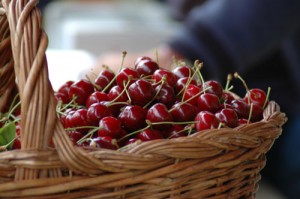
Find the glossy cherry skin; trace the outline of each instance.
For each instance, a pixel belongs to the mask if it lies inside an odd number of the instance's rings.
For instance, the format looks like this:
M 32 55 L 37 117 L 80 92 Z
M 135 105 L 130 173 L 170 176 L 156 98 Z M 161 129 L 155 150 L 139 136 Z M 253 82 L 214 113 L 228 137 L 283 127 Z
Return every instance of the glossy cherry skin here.
M 196 80 L 192 79 L 188 77 L 181 77 L 183 78 L 179 78 L 176 83 L 175 88 L 175 90 L 178 94 L 180 91 L 182 96 L 183 93 L 183 88 L 184 90 L 187 86 L 187 84 L 197 85 L 197 84 Z
M 144 130 L 140 132 L 136 135 L 136 138 L 142 141 L 148 141 L 158 139 L 163 139 L 163 137 L 160 131 L 152 129 L 148 129 Z
M 146 121 L 145 123 L 146 117 L 146 110 L 139 106 L 135 105 L 127 105 L 129 106 L 125 106 L 124 109 L 120 112 L 119 117 L 118 117 L 122 124 L 122 127 L 128 131 L 136 131 L 136 130 L 144 128 L 146 125 Z
M 138 62 L 136 66 L 135 64 L 135 68 L 140 76 L 147 76 L 152 75 L 155 71 L 159 69 L 159 67 L 157 63 L 155 61 L 151 60 L 143 60 L 139 62 Z
M 77 145 L 77 143 L 82 137 L 83 139 L 84 134 L 81 133 L 81 132 L 74 130 L 70 131 L 67 131 L 67 133 L 70 139 L 73 144 L 73 145 Z
M 91 147 L 98 148 L 102 148 L 114 150 L 117 150 L 118 148 L 116 140 L 108 136 L 98 136 L 100 137 L 93 138 L 91 141 L 89 146 Z
M 196 116 L 194 120 L 197 122 L 195 125 L 196 130 L 199 131 L 203 130 L 208 129 L 218 128 L 219 124 L 219 121 L 214 114 L 208 111 L 200 111 Z
M 175 86 L 176 82 L 177 82 L 177 78 L 171 71 L 164 69 L 161 68 L 157 70 L 153 73 L 152 78 L 156 83 L 160 82 L 164 76 L 166 78 L 165 81 L 165 83 L 171 86 Z
M 198 106 L 198 98 L 200 95 L 202 91 L 202 89 L 196 85 L 191 84 L 186 88 L 186 92 L 183 93 L 183 100 L 192 104 L 193 105 Z
M 147 56 L 141 56 L 137 58 L 134 63 L 135 69 L 137 66 L 141 61 L 149 60 L 153 61 L 151 60 L 153 59 Z
M 229 92 L 225 91 L 222 93 L 221 102 L 221 103 L 225 103 L 230 104 L 234 99 L 235 101 L 235 97 Z
M 168 108 L 169 108 L 175 103 L 176 99 L 176 97 L 175 92 L 173 87 L 167 84 L 165 84 L 155 87 L 155 92 L 159 94 L 156 95 L 156 100 L 157 102 L 165 104 L 167 107 Z
M 154 97 L 155 95 L 155 91 L 152 85 L 149 81 L 143 79 L 139 79 L 133 83 L 128 87 L 128 93 L 130 97 L 131 101 L 131 103 L 135 105 L 142 106 L 142 107 L 149 103 Z
M 186 77 L 186 78 L 191 77 L 192 73 L 192 71 L 191 67 L 185 65 L 183 66 L 178 66 L 173 69 L 172 72 L 177 78 L 177 79 L 181 78 Z
M 197 113 L 196 111 L 198 110 L 195 106 L 189 103 L 184 103 L 178 102 L 172 106 L 169 111 L 174 119 L 175 122 L 183 122 L 192 121 L 196 115 Z
M 139 78 L 139 74 L 138 73 L 135 69 L 131 68 L 124 68 L 117 74 L 116 78 L 116 82 L 119 87 L 124 88 L 124 84 L 125 86 L 129 80 L 129 85 L 133 83 L 135 80 Z M 128 79 L 131 78 L 130 80 Z
M 122 129 L 121 125 L 121 121 L 120 120 L 116 118 L 111 116 L 107 116 L 107 117 L 102 118 L 99 123 L 99 127 L 98 134 L 99 137 L 108 136 L 112 138 L 118 138 Z
M 87 133 L 89 129 L 90 128 L 81 128 L 82 127 L 86 127 L 92 125 L 88 122 L 87 117 L 87 110 L 88 109 L 82 108 L 74 111 L 73 113 L 69 114 L 70 116 L 68 123 L 69 127 L 74 128 L 78 128 L 77 130 L 78 131 L 82 133 Z M 77 127 L 81 127 L 79 128 Z M 67 117 L 68 119 L 68 116 Z
M 112 88 L 109 92 L 108 95 L 110 101 L 115 101 L 112 103 L 113 102 L 105 102 L 105 104 L 109 104 L 109 107 L 113 115 L 116 117 L 119 115 L 120 111 L 121 108 L 125 106 L 124 104 L 118 104 L 119 102 L 123 103 L 127 103 L 128 101 L 129 100 L 127 95 L 126 92 L 123 92 L 122 94 L 123 89 L 117 85 L 113 87 Z M 118 103 L 113 103 L 115 102 L 117 102 Z
M 104 103 L 93 103 L 87 110 L 87 120 L 90 124 L 94 126 L 98 126 L 100 120 L 105 117 L 110 116 L 112 116 L 111 108 L 110 110 Z
M 161 103 L 156 103 L 148 109 L 146 116 L 146 120 L 150 121 L 152 123 L 157 123 L 172 122 L 173 120 L 172 116 L 169 112 L 166 106 L 167 105 L 165 105 Z M 160 130 L 166 129 L 171 127 L 171 124 L 161 124 L 157 125 L 155 125 L 151 126 L 155 129 Z
M 248 119 L 249 115 L 250 107 L 243 99 L 237 99 L 233 100 L 230 104 L 229 107 L 233 108 L 237 114 L 239 118 L 243 118 Z
M 209 89 L 204 92 L 208 93 L 211 93 L 217 95 L 220 99 L 222 96 L 223 92 L 223 88 L 221 84 L 217 81 L 213 80 L 208 80 L 210 81 L 207 81 L 204 83 L 204 87 Z
M 58 93 L 62 93 L 66 95 L 68 95 L 68 94 L 70 87 L 74 82 L 75 81 L 70 81 L 72 80 L 68 81 L 66 81 L 62 86 L 61 85 L 57 91 Z
M 102 101 L 108 101 L 109 99 L 108 95 L 105 93 L 100 91 L 96 91 L 94 92 L 87 98 L 86 102 L 86 106 L 87 108 L 91 105 L 95 103 L 98 103 Z
M 253 103 L 252 105 L 252 109 L 250 121 L 252 122 L 256 122 L 261 120 L 263 117 L 263 109 L 260 105 L 260 104 Z M 251 109 L 251 104 L 250 107 Z
M 266 98 L 266 94 L 262 89 L 254 88 L 255 89 L 250 89 L 246 94 L 244 98 L 244 99 L 248 104 L 255 103 L 253 104 L 257 104 L 261 107 L 263 107 L 265 103 L 267 96 Z
M 238 126 L 238 116 L 237 114 L 233 109 L 229 108 L 225 108 L 223 109 L 222 109 L 215 114 L 218 120 L 222 123 L 231 128 L 233 128 L 237 126 Z
M 113 80 L 115 76 L 115 73 L 110 70 L 106 69 L 105 69 L 101 71 L 100 72 L 94 82 L 96 85 L 97 90 L 102 91 L 105 87 L 106 89 L 106 87 L 109 83 L 110 85 L 107 89 L 106 91 L 110 90 L 112 87 L 116 85 L 116 82 Z
M 79 104 L 84 106 L 86 103 L 87 98 L 94 92 L 94 86 L 88 80 L 82 79 L 75 82 L 70 86 L 70 88 L 68 94 L 69 94 L 69 98 L 71 99 L 75 98 L 75 102 Z
M 185 125 L 174 124 L 173 126 L 172 124 L 172 127 L 166 130 L 162 131 L 162 133 L 164 137 L 164 138 L 168 139 L 182 137 L 187 136 L 187 132 L 188 131 L 184 130 Z
M 68 104 L 70 101 L 69 95 L 63 93 L 57 92 L 55 92 L 54 95 L 57 103 L 59 103 L 59 102 L 63 104 Z
M 214 94 L 208 93 L 204 93 L 200 95 L 197 100 L 197 105 L 200 111 L 208 111 L 214 113 L 220 109 L 220 101 L 218 96 Z

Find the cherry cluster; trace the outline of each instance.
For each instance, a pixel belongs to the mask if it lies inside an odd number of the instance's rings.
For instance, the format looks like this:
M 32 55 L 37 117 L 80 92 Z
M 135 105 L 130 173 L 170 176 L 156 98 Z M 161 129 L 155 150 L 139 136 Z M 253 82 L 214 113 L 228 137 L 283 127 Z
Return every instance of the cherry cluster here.
M 104 148 L 115 150 L 130 144 L 143 142 L 156 139 L 170 139 L 189 135 L 205 129 L 218 128 L 234 128 L 240 125 L 258 121 L 262 119 L 263 110 L 268 101 L 268 96 L 261 88 L 249 89 L 242 78 L 236 72 L 234 76 L 242 81 L 246 88 L 246 93 L 243 98 L 239 98 L 231 91 L 230 80 L 234 77 L 228 74 L 228 81 L 224 89 L 218 81 L 212 80 L 204 81 L 201 73 L 202 63 L 196 61 L 193 67 L 181 63 L 171 71 L 158 66 L 158 62 L 145 56 L 137 58 L 133 68 L 121 66 L 119 72 L 114 73 L 107 67 L 102 70 L 94 81 L 83 79 L 76 81 L 68 81 L 55 92 L 57 103 L 57 113 L 72 142 L 78 146 Z

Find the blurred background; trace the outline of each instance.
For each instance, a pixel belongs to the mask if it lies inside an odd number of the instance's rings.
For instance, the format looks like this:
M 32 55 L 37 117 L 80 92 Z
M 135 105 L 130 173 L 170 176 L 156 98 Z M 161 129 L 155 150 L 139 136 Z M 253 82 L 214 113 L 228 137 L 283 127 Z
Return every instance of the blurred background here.
M 47 52 L 50 79 L 55 90 L 66 81 L 77 79 L 81 71 L 93 65 L 97 57 L 101 54 L 110 51 L 120 52 L 120 64 L 121 62 L 121 52 L 125 50 L 129 53 L 138 51 L 142 52 L 149 49 L 154 48 L 165 41 L 175 33 L 181 26 L 177 20 L 170 16 L 171 11 L 165 6 L 164 1 L 152 0 L 128 0 L 124 1 L 118 0 L 87 0 L 83 1 L 75 0 L 44 1 L 40 0 L 40 6 L 43 12 L 43 18 L 44 28 L 49 37 L 49 46 Z M 262 181 L 257 196 L 258 199 L 284 199 L 275 189 L 268 184 Z

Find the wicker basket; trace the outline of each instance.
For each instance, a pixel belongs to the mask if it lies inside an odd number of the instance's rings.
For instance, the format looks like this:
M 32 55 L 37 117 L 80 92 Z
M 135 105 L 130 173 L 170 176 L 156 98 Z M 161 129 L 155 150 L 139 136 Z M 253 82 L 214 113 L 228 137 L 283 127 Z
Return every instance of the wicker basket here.
M 13 94 L 17 85 L 21 101 L 22 150 L 0 152 L 0 198 L 7 198 L 103 198 L 211 198 L 215 199 L 232 198 L 255 198 L 261 171 L 266 163 L 266 154 L 280 135 L 282 131 L 282 126 L 287 120 L 284 113 L 280 112 L 279 106 L 273 101 L 265 108 L 263 121 L 242 126 L 232 129 L 226 128 L 209 130 L 196 133 L 191 136 L 167 140 L 156 140 L 142 143 L 132 148 L 128 148 L 121 151 L 103 150 L 85 150 L 73 146 L 56 115 L 54 93 L 48 77 L 47 62 L 45 52 L 47 45 L 47 35 L 42 31 L 40 11 L 35 7 L 39 0 L 2 0 L 0 10 L 0 112 L 5 109 Z M 55 148 L 49 146 L 51 138 L 55 144 Z

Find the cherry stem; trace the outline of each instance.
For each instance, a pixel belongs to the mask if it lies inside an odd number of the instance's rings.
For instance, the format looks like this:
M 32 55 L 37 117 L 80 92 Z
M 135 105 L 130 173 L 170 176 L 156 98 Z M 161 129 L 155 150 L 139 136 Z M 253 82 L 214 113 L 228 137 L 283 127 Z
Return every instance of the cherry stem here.
M 159 94 L 162 89 L 162 88 L 166 81 L 167 77 L 168 76 L 164 75 L 163 76 L 160 82 L 159 88 L 155 95 L 143 108 L 145 108 L 151 104 L 156 98 Z
M 124 65 L 125 58 L 127 54 L 126 50 L 125 52 L 124 50 L 122 53 L 122 59 L 121 64 L 118 70 L 119 73 L 122 69 Z
M 227 91 L 230 89 L 232 88 L 230 87 L 229 86 L 231 81 L 233 77 L 232 78 L 232 74 L 228 74 L 227 76 L 227 80 L 226 85 L 224 90 Z
M 252 116 L 253 108 L 253 103 L 250 104 L 249 116 L 248 117 L 247 124 L 249 124 Z
M 202 62 L 198 64 L 197 68 L 199 68 L 197 71 L 198 76 L 202 85 L 202 89 L 206 89 L 204 87 L 204 84 L 205 82 L 200 70 L 201 70 L 202 66 L 203 68 L 203 63 Z
M 143 128 L 130 133 L 129 133 L 118 140 L 118 142 L 126 138 L 136 134 L 147 129 L 151 127 L 151 124 L 148 124 L 147 120 L 146 122 L 148 125 L 147 126 Z
M 159 65 L 158 50 L 157 47 L 156 49 L 155 47 L 155 53 L 156 63 Z
M 185 96 L 186 89 L 190 84 L 190 83 L 193 79 L 196 74 L 197 69 L 198 71 L 198 66 L 196 69 L 196 70 L 192 75 L 192 77 L 190 73 L 189 75 L 189 78 L 185 86 L 178 92 L 176 96 L 179 96 L 183 91 Z
M 268 88 L 265 101 L 263 107 L 264 110 L 266 108 L 264 107 L 268 104 L 267 103 L 269 100 L 271 89 L 271 87 L 268 87 Z
M 123 90 L 122 91 L 116 98 L 112 100 L 109 104 L 116 102 L 123 94 L 125 91 L 128 97 L 130 96 L 127 94 L 127 88 L 129 85 L 132 78 L 132 77 L 130 74 L 128 77 L 128 80 L 125 85 Z M 131 100 L 130 101 L 131 103 Z
M 190 101 L 202 94 L 206 92 L 205 91 L 211 88 L 211 86 L 206 87 L 204 90 L 202 90 L 198 93 L 193 96 L 185 101 L 184 100 L 184 96 L 182 97 L 182 101 L 180 102 L 180 106 L 181 105 Z M 173 110 L 175 108 L 174 106 Z
M 77 141 L 77 144 L 80 144 L 88 139 L 91 139 L 92 135 L 100 129 L 100 127 L 91 126 L 87 126 L 83 128 L 92 128 L 92 130 L 90 131 L 80 139 Z M 74 128 L 69 128 L 70 130 L 74 130 Z

